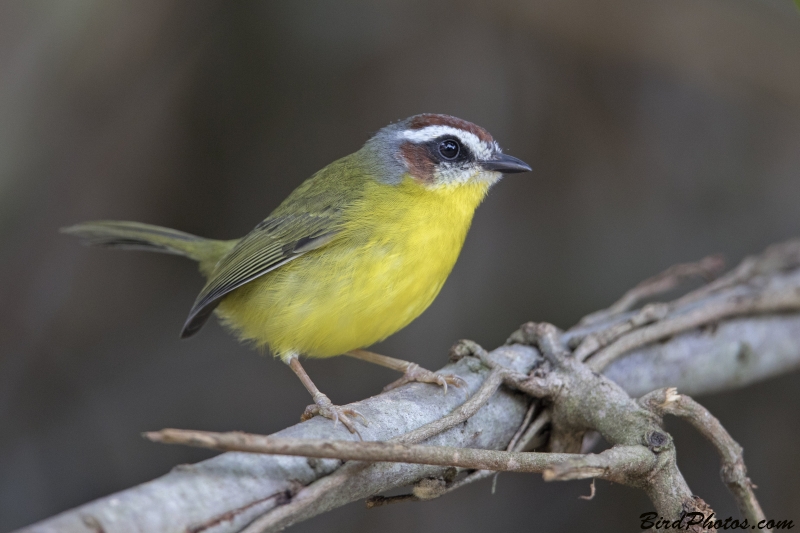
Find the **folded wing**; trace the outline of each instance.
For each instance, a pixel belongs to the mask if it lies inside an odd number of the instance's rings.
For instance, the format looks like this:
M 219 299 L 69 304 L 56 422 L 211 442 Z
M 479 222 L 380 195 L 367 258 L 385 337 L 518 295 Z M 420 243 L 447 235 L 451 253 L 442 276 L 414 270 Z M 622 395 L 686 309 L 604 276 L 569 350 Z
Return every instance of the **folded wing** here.
M 262 222 L 247 235 L 226 255 L 218 263 L 207 283 L 198 296 L 191 310 L 181 333 L 182 338 L 192 336 L 203 326 L 223 297 L 232 291 L 253 280 L 297 258 L 310 251 L 321 247 L 330 242 L 337 233 L 338 217 L 339 210 L 328 209 L 317 213 L 306 213 L 271 217 Z

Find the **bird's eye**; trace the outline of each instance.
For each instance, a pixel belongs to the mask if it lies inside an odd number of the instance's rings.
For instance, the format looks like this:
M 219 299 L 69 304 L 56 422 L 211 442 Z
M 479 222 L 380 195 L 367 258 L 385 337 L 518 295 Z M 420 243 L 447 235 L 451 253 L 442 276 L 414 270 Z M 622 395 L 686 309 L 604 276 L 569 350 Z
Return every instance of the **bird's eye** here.
M 440 142 L 438 148 L 440 154 L 446 159 L 450 160 L 455 159 L 459 155 L 460 151 L 460 146 L 458 142 L 452 139 L 447 139 Z

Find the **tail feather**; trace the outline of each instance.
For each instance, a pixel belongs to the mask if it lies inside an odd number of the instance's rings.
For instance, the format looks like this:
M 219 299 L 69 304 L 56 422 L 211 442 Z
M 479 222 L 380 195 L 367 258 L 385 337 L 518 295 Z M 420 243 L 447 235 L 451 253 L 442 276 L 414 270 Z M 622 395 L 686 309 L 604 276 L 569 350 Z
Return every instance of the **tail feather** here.
M 62 232 L 79 237 L 84 244 L 98 247 L 150 251 L 182 255 L 198 261 L 203 272 L 210 271 L 216 263 L 233 245 L 237 241 L 223 241 L 208 239 L 168 228 L 136 222 L 122 221 L 91 221 L 60 229 Z

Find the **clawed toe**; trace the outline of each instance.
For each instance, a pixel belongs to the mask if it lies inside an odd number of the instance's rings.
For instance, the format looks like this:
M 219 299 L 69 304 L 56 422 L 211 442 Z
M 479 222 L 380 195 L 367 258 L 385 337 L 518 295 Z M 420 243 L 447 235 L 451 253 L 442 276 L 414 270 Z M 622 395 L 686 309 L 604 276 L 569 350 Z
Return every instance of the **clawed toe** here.
M 418 382 L 435 384 L 442 387 L 445 395 L 448 389 L 448 384 L 458 388 L 466 385 L 466 381 L 458 376 L 450 374 L 441 374 L 427 370 L 416 364 L 411 363 L 408 367 L 403 376 L 394 382 L 385 387 L 384 392 L 412 382 Z
M 369 425 L 367 418 L 365 417 L 359 412 L 353 409 L 336 406 L 333 407 L 338 410 L 340 418 L 353 419 L 358 420 L 364 427 Z M 354 429 L 347 428 L 352 432 L 355 432 Z
M 363 426 L 368 426 L 368 420 L 360 413 L 353 409 L 335 405 L 324 395 L 320 394 L 319 398 L 315 398 L 316 403 L 308 406 L 301 417 L 302 422 L 319 415 L 334 421 L 334 428 L 339 422 L 352 433 L 356 434 L 360 438 L 362 437 L 355 426 L 355 420 L 358 420 Z

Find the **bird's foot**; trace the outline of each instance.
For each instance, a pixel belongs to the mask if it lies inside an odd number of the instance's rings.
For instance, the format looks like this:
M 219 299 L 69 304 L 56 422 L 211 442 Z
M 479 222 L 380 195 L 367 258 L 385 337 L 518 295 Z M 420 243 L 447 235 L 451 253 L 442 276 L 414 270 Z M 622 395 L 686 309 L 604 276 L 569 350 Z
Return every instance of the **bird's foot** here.
M 367 419 L 360 413 L 353 409 L 334 405 L 326 395 L 320 393 L 314 396 L 315 404 L 309 405 L 305 410 L 301 417 L 301 421 L 306 421 L 317 415 L 330 419 L 334 421 L 334 428 L 339 422 L 351 432 L 361 437 L 355 426 L 355 419 L 360 422 L 365 426 L 369 425 Z
M 447 392 L 448 384 L 458 388 L 466 385 L 466 381 L 456 375 L 448 374 L 442 374 L 425 369 L 414 363 L 409 363 L 402 377 L 386 386 L 383 390 L 388 391 L 411 382 L 418 382 L 435 384 L 443 387 L 445 395 Z

